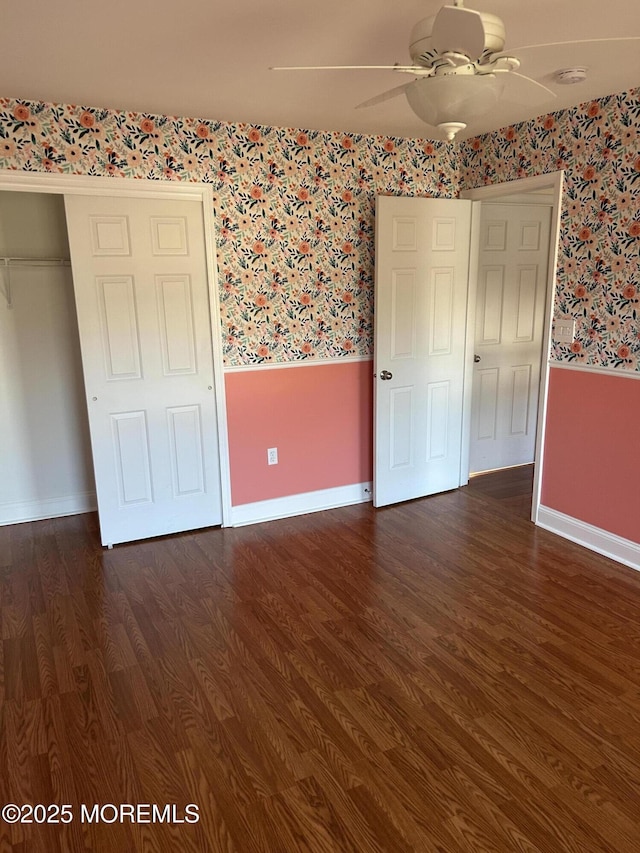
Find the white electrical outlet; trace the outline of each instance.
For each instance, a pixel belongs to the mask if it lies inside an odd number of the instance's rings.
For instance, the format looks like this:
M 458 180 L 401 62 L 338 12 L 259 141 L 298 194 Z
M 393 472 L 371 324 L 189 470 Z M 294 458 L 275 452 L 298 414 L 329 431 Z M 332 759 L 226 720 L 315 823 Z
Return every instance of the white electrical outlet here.
M 268 465 L 274 465 L 278 464 L 278 448 L 268 448 L 267 453 Z

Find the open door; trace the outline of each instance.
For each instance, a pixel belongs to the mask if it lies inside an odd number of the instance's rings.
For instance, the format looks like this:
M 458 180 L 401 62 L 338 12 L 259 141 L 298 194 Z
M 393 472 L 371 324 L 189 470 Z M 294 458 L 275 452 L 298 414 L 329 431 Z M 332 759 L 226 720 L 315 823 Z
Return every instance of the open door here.
M 202 208 L 198 202 L 139 198 L 65 195 L 65 202 L 102 541 L 106 545 L 220 524 L 222 520 L 221 491 L 206 257 Z
M 465 369 L 468 365 L 467 330 L 472 203 L 465 200 L 433 199 L 379 196 L 376 203 L 376 258 L 374 388 L 374 506 L 381 506 L 453 489 L 467 482 L 464 424 Z
M 483 203 L 480 230 L 479 270 L 476 303 L 475 348 L 476 357 L 471 415 L 470 472 L 476 473 L 534 462 L 548 271 L 551 207 L 540 204 Z

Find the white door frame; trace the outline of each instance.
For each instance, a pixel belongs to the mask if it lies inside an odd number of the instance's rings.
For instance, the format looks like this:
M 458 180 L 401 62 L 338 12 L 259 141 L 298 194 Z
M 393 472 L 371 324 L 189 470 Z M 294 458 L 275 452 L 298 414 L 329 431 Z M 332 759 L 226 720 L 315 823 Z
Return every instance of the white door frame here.
M 540 386 L 537 422 L 531 520 L 537 524 L 540 504 L 549 379 L 549 359 L 552 336 L 553 310 L 556 287 L 556 275 L 560 234 L 562 194 L 564 170 L 503 183 L 494 184 L 462 191 L 460 197 L 480 201 L 487 201 L 491 199 L 503 198 L 511 194 L 535 192 L 542 190 L 552 190 L 549 198 L 552 205 L 552 211 L 550 229 L 550 244 L 543 335 Z M 471 278 L 470 289 L 475 293 L 478 278 Z M 474 327 L 470 323 L 467 336 L 472 337 L 474 333 Z
M 218 427 L 218 448 L 220 468 L 222 509 L 222 526 L 231 526 L 231 496 L 228 439 L 219 294 L 215 245 L 212 188 L 209 184 L 167 182 L 144 179 L 95 177 L 90 176 L 23 172 L 0 170 L 0 191 L 11 191 L 99 196 L 173 199 L 198 202 L 202 207 L 205 238 L 205 250 L 209 299 L 214 381 Z

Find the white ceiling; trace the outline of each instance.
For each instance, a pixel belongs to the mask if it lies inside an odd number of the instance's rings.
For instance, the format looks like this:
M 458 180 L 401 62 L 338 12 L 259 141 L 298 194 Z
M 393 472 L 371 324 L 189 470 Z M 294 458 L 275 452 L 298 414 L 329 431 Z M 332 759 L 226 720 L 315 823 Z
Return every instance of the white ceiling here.
M 408 38 L 415 21 L 436 13 L 442 0 L 211 0 L 114 0 L 100 4 L 87 0 L 1 0 L 0 96 L 154 113 L 308 129 L 337 130 L 394 136 L 438 138 L 439 133 L 416 118 L 403 96 L 366 109 L 354 109 L 357 104 L 413 78 L 387 71 L 272 72 L 272 65 L 408 63 Z M 640 41 L 517 52 L 519 46 L 553 41 L 640 36 L 640 4 L 635 0 L 467 0 L 466 6 L 500 15 L 508 31 L 505 48 L 522 59 L 521 71 L 543 82 L 559 93 L 555 100 L 539 99 L 536 86 L 518 88 L 508 94 L 513 100 L 471 125 L 458 139 L 640 85 Z M 571 87 L 550 83 L 553 71 L 576 64 L 589 66 L 589 81 Z

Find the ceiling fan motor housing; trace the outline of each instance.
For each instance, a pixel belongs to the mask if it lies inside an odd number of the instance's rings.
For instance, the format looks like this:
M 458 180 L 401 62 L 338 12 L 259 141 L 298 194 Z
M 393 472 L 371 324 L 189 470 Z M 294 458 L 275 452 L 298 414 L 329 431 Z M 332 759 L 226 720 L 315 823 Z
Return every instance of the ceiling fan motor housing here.
M 418 64 L 430 64 L 434 54 L 434 47 L 432 40 L 433 25 L 437 16 L 432 16 L 421 20 L 412 28 L 410 39 L 410 54 L 412 61 Z M 493 14 L 483 12 L 480 13 L 485 35 L 483 52 L 496 53 L 503 50 L 505 39 L 505 28 L 501 19 Z

